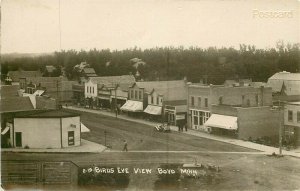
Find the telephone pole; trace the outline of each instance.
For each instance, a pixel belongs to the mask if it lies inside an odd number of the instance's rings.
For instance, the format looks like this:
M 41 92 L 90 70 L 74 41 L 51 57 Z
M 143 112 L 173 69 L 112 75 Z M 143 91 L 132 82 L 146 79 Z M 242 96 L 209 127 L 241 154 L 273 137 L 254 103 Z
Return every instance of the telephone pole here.
M 281 113 L 283 112 L 281 112 L 283 108 L 281 108 L 281 102 L 279 99 L 279 155 L 282 155 L 282 118 Z

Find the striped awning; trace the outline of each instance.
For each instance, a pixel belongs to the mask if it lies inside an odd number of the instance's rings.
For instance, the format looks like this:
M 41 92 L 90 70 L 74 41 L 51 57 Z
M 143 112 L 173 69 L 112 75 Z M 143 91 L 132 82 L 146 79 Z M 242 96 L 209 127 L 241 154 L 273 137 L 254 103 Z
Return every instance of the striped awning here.
M 143 111 L 146 113 L 154 115 L 161 115 L 162 111 L 162 108 L 160 106 L 148 105 L 146 109 Z
M 238 128 L 237 123 L 237 117 L 231 116 L 222 115 L 216 114 L 212 114 L 210 118 L 206 121 L 204 125 L 208 127 L 213 127 L 225 129 L 232 130 L 236 130 Z
M 120 109 L 124 111 L 137 112 L 142 112 L 143 110 L 143 103 L 139 101 L 127 100 L 126 102 Z

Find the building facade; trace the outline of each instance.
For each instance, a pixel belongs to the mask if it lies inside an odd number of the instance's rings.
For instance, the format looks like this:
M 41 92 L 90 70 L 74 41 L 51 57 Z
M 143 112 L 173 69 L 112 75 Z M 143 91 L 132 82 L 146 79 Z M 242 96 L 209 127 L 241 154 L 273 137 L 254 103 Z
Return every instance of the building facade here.
M 297 146 L 300 146 L 300 102 L 289 102 L 291 103 L 286 103 L 284 109 L 284 140 L 289 144 Z
M 77 114 L 67 112 L 60 110 L 54 110 L 27 115 L 14 117 L 11 134 L 11 138 L 13 147 L 20 148 L 43 148 L 47 149 L 54 148 L 64 148 L 68 147 L 79 146 L 81 142 L 81 129 L 80 116 Z
M 219 85 L 195 85 L 191 84 L 188 88 L 188 127 L 196 130 L 209 131 L 204 124 L 208 121 L 212 114 L 212 105 L 222 105 L 232 107 L 249 107 L 272 106 L 272 95 L 271 88 L 261 87 L 258 88 L 249 86 L 243 86 L 231 87 Z

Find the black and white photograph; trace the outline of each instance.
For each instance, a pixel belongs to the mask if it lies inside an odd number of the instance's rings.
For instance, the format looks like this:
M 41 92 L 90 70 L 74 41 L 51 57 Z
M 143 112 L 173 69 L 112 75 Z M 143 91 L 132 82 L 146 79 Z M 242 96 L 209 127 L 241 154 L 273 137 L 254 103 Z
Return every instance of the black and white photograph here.
M 79 0 L 1 0 L 0 34 L 1 66 L 0 104 L 1 122 L 1 190 L 16 191 L 167 191 L 229 190 L 254 191 L 258 190 L 291 191 L 300 189 L 300 0 Z

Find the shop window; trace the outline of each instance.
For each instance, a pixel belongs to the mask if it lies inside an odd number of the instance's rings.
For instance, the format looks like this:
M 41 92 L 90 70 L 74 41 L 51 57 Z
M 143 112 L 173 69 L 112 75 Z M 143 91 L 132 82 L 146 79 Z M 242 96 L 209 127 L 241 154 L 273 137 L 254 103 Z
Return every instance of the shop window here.
M 198 116 L 194 116 L 194 125 L 198 125 Z
M 289 110 L 288 111 L 288 121 L 293 121 L 293 111 Z
M 300 111 L 297 111 L 297 122 L 300 123 Z

